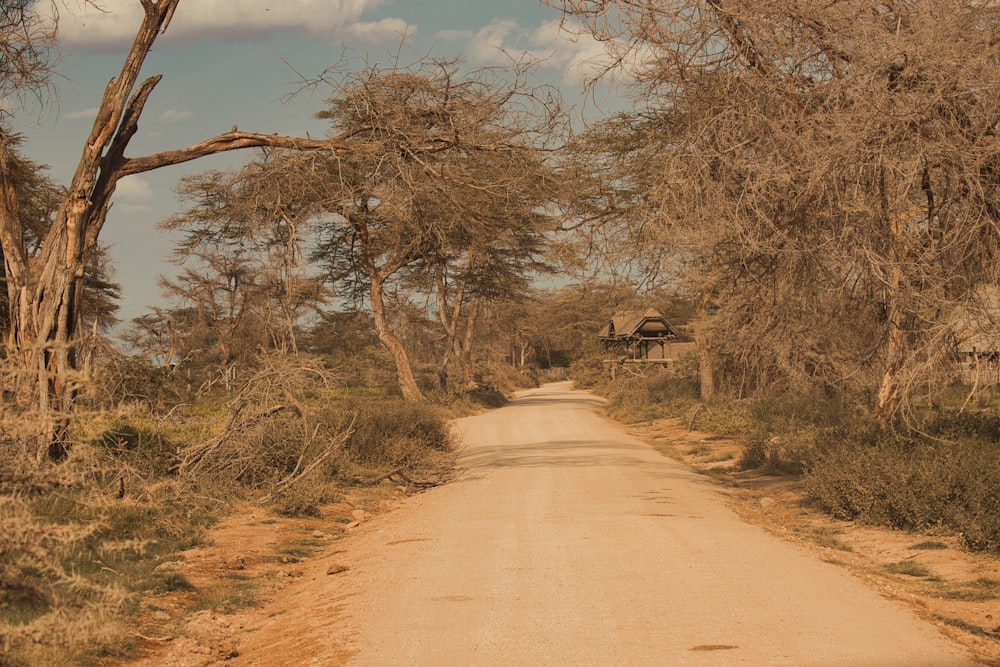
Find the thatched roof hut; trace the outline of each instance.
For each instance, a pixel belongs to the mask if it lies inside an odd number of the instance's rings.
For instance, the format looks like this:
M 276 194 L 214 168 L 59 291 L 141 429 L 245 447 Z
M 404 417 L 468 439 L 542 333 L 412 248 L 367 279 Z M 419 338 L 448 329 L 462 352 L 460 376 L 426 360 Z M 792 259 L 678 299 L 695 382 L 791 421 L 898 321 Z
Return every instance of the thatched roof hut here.
M 667 360 L 666 343 L 677 337 L 677 333 L 658 310 L 650 308 L 644 311 L 639 310 L 635 311 L 618 313 L 602 328 L 598 335 L 609 352 L 616 352 L 631 360 Z

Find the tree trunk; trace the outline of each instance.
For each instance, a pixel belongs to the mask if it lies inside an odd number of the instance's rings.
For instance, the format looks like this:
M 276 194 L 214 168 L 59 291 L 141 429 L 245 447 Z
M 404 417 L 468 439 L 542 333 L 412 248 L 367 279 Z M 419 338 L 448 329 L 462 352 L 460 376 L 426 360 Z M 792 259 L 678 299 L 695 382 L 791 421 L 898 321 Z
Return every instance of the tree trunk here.
M 885 213 L 889 229 L 889 262 L 885 304 L 887 335 L 884 356 L 885 367 L 877 396 L 874 416 L 879 425 L 884 431 L 892 427 L 897 407 L 899 388 L 898 374 L 902 364 L 905 345 L 904 334 L 901 325 L 904 316 L 900 306 L 902 243 L 902 236 L 906 215 L 893 215 Z M 881 188 L 885 203 L 885 178 L 883 173 Z M 884 207 L 888 210 L 888 205 L 884 203 Z
M 467 318 L 464 338 L 460 345 L 459 354 L 460 362 L 463 373 L 463 379 L 466 387 L 470 387 L 474 382 L 472 363 L 472 350 L 475 337 L 475 330 L 481 310 L 481 304 L 478 298 L 472 302 Z
M 703 305 L 698 311 L 694 325 L 694 334 L 698 359 L 700 391 L 700 399 L 707 402 L 713 398 L 716 390 L 714 375 L 714 365 L 711 347 L 709 340 L 709 326 L 707 308 Z
M 435 271 L 438 305 L 438 316 L 446 335 L 446 339 L 437 371 L 440 391 L 447 394 L 447 370 L 454 352 L 458 351 L 461 359 L 461 346 L 457 337 L 460 319 L 464 305 L 467 282 L 465 278 L 459 281 L 451 308 L 448 303 L 448 291 L 444 266 Z M 475 260 L 474 254 L 469 253 L 466 258 L 463 270 L 467 271 Z
M 898 304 L 898 300 L 894 295 L 888 299 L 887 308 L 887 313 L 889 329 L 885 352 L 885 367 L 877 396 L 874 415 L 877 422 L 884 431 L 892 427 L 896 413 L 900 386 L 898 376 L 902 361 L 902 356 L 904 347 L 903 332 L 899 325 L 901 314 Z M 898 268 L 892 268 L 892 282 L 898 281 Z
M 389 325 L 384 300 L 384 282 L 373 278 L 371 282 L 370 295 L 376 332 L 379 339 L 390 353 L 396 366 L 398 383 L 404 400 L 411 401 L 421 401 L 425 398 L 417 385 L 412 372 L 406 350 Z

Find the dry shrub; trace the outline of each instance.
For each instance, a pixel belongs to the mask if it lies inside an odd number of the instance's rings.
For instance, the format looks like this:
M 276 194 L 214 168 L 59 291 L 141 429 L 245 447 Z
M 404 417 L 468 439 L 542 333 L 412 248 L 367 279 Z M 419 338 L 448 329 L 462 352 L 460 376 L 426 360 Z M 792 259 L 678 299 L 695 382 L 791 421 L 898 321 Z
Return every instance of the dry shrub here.
M 494 363 L 478 365 L 473 374 L 474 386 L 465 388 L 470 391 L 505 393 L 523 389 L 534 388 L 540 386 L 540 373 L 538 368 L 531 366 L 516 368 L 507 364 Z
M 174 470 L 183 478 L 234 482 L 246 489 L 266 492 L 258 499 L 265 502 L 327 465 L 348 436 L 352 428 L 350 419 L 329 419 L 325 404 L 333 397 L 329 392 L 336 379 L 331 371 L 309 357 L 287 357 L 276 355 L 262 358 L 260 370 L 248 379 L 236 397 L 228 403 L 226 420 L 210 438 L 185 447 L 179 451 Z
M 203 382 L 203 370 L 195 370 L 191 368 L 156 365 L 143 356 L 111 353 L 95 371 L 95 381 L 84 394 L 83 400 L 95 409 L 114 410 L 123 404 L 142 404 L 155 413 L 164 412 L 178 405 L 192 401 L 197 387 Z
M 682 416 L 692 411 L 698 403 L 698 385 L 692 378 L 676 376 L 666 369 L 654 369 L 636 370 L 629 368 L 621 370 L 621 374 L 616 380 L 609 382 L 605 390 L 610 414 L 616 418 L 625 421 L 635 422 L 661 418 Z
M 220 506 L 196 495 L 174 481 L 146 481 L 145 477 L 116 460 L 114 451 L 80 442 L 74 445 L 66 462 L 41 468 L 33 494 L 13 493 L 8 487 L 0 498 L 0 566 L 3 589 L 0 604 L 3 639 L 7 641 L 7 661 L 16 664 L 69 664 L 125 655 L 137 636 L 125 619 L 135 610 L 139 593 L 176 588 L 180 582 L 168 580 L 155 568 L 177 552 L 199 544 Z M 15 475 L 22 480 L 28 473 L 23 471 Z
M 0 662 L 36 664 L 39 656 L 55 649 L 76 653 L 90 645 L 114 642 L 121 636 L 121 628 L 111 620 L 121 611 L 127 595 L 120 586 L 95 581 L 75 571 L 71 567 L 95 531 L 95 525 L 56 524 L 39 519 L 25 500 L 13 495 L 0 495 L 0 650 Z
M 451 449 L 451 437 L 446 421 L 439 410 L 431 405 L 392 399 L 385 399 L 380 401 L 355 401 L 337 409 L 356 414 L 353 431 L 344 444 L 345 454 L 351 462 L 368 467 L 396 467 L 403 466 L 418 467 L 432 456 Z
M 959 533 L 967 546 L 974 550 L 1000 551 L 1000 444 L 976 439 L 945 441 L 916 436 L 904 438 L 889 434 L 872 433 L 845 433 L 825 445 L 808 467 L 805 479 L 808 491 L 818 504 L 835 516 L 908 530 L 922 530 L 939 527 Z

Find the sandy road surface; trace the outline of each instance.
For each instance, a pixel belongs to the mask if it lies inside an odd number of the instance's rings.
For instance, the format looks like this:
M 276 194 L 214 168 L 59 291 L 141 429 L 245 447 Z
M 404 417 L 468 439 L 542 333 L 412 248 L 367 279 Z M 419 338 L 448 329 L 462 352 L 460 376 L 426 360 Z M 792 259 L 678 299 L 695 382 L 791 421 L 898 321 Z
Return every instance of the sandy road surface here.
M 337 648 L 349 650 L 338 657 L 356 665 L 840 665 L 853 667 L 910 666 L 946 667 L 969 664 L 965 655 L 905 607 L 880 597 L 839 569 L 740 521 L 727 507 L 718 488 L 627 435 L 599 414 L 597 400 L 562 383 L 524 393 L 510 406 L 458 422 L 466 445 L 461 461 L 466 470 L 461 481 L 424 493 L 389 515 L 376 518 L 348 540 L 343 559 L 352 570 L 326 580 L 328 589 L 301 602 L 312 607 L 310 623 L 286 629 L 285 640 L 272 643 L 265 652 L 245 651 L 240 662 L 269 664 L 277 655 L 312 654 L 312 664 L 330 664 Z M 322 618 L 327 612 L 343 619 L 333 630 Z

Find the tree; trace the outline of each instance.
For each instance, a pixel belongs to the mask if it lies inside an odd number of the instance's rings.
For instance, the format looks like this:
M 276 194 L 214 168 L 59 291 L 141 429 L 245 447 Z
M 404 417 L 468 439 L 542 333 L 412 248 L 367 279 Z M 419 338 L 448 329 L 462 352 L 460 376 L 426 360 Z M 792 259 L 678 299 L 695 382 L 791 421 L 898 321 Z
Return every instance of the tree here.
M 35 258 L 40 252 L 45 238 L 51 227 L 65 190 L 55 184 L 47 174 L 47 168 L 25 158 L 20 154 L 18 137 L 12 137 L 7 158 L 10 171 L 15 181 L 15 190 L 20 203 L 19 212 L 25 251 L 28 257 Z M 114 272 L 106 245 L 98 244 L 84 269 L 79 312 L 80 321 L 91 331 L 80 340 L 80 354 L 83 368 L 87 368 L 93 361 L 98 348 L 107 344 L 99 337 L 118 323 L 116 314 L 122 288 L 111 279 Z M 0 340 L 8 340 L 12 334 L 10 314 L 9 291 L 5 289 L 0 292 Z M 0 281 L 8 283 L 6 261 L 0 267 Z M 0 259 L 5 255 L 0 249 Z
M 48 176 L 45 168 L 23 157 L 20 151 L 21 138 L 11 135 L 5 154 L 6 164 L 14 183 L 16 199 L 23 204 L 18 209 L 25 253 L 30 256 L 36 256 L 40 250 L 42 242 L 52 223 L 55 214 L 64 193 Z M 0 330 L 6 339 L 10 333 L 11 323 L 10 316 L 9 289 L 4 289 L 0 294 Z M 6 260 L 0 272 L 5 286 L 9 281 Z M 5 256 L 0 247 L 0 258 Z
M 35 10 L 35 0 L 10 0 L 0 5 L 0 98 L 13 98 L 23 105 L 28 100 L 45 101 L 55 56 L 53 48 L 55 43 L 55 26 L 47 24 Z M 0 116 L 5 116 L 10 112 L 6 106 L 0 112 Z
M 74 174 L 37 256 L 29 255 L 17 189 L 16 165 L 11 154 L 13 138 L 5 121 L 0 129 L 0 248 L 4 254 L 11 335 L 7 344 L 9 357 L 19 366 L 23 390 L 18 393 L 26 409 L 34 409 L 46 424 L 37 435 L 31 449 L 39 453 L 48 448 L 56 457 L 64 451 L 65 433 L 76 390 L 72 380 L 77 363 L 75 346 L 84 273 L 97 245 L 116 186 L 120 178 L 226 151 L 265 146 L 343 154 L 357 149 L 350 134 L 317 140 L 233 131 L 224 133 L 189 147 L 136 158 L 125 157 L 126 149 L 136 132 L 146 102 L 161 77 L 156 75 L 139 83 L 139 72 L 158 35 L 166 30 L 180 0 L 141 0 L 145 15 L 118 76 L 111 79 L 100 102 L 94 124 Z M 2 78 L 3 91 L 15 99 L 44 86 L 53 35 L 38 28 L 41 24 L 31 2 L 5 3 L 0 26 L 0 62 L 8 75 Z
M 267 153 L 231 174 L 214 171 L 183 179 L 178 192 L 189 205 L 183 212 L 162 222 L 160 228 L 185 234 L 175 247 L 172 261 L 187 268 L 176 280 L 161 280 L 167 296 L 173 297 L 181 308 L 189 307 L 198 313 L 199 329 L 209 331 L 209 346 L 218 350 L 216 361 L 223 367 L 254 355 L 259 348 L 298 353 L 297 332 L 303 316 L 318 309 L 327 300 L 319 278 L 307 275 L 303 254 L 310 230 L 309 210 L 296 205 L 293 198 L 285 198 L 278 186 L 285 183 L 273 173 L 273 155 Z
M 708 0 L 644 3 L 568 0 L 560 4 L 611 47 L 619 62 L 634 68 L 641 111 L 627 118 L 631 136 L 642 137 L 655 172 L 646 219 L 659 230 L 655 243 L 665 244 L 683 265 L 692 292 L 717 314 L 703 324 L 721 357 L 718 368 L 736 387 L 809 386 L 870 397 L 874 418 L 888 429 L 912 386 L 944 365 L 954 340 L 953 312 L 974 298 L 978 284 L 996 284 L 999 100 L 984 92 L 996 86 L 998 8 L 991 3 L 936 0 L 820 3 Z
M 395 361 L 400 389 L 407 401 L 423 398 L 414 379 L 406 349 L 392 328 L 385 295 L 413 269 L 432 268 L 446 288 L 450 267 L 463 266 L 467 283 L 459 300 L 442 300 L 449 340 L 446 349 L 456 341 L 458 310 L 467 295 L 473 269 L 503 254 L 503 239 L 516 237 L 528 219 L 539 215 L 528 208 L 541 202 L 544 167 L 537 155 L 543 140 L 549 140 L 561 121 L 555 100 L 526 85 L 527 67 L 517 66 L 508 71 L 482 69 L 463 74 L 455 61 L 422 62 L 410 68 L 369 67 L 338 87 L 328 109 L 319 115 L 331 121 L 334 132 L 362 137 L 378 148 L 332 159 L 299 160 L 311 177 L 302 195 L 317 205 L 321 240 L 315 256 L 328 279 L 358 303 L 366 301 L 373 311 L 376 333 Z M 476 281 L 485 294 L 486 280 Z
M 557 183 L 554 173 L 538 155 L 525 152 L 517 154 L 481 154 L 462 159 L 460 185 L 449 189 L 448 196 L 433 206 L 439 219 L 457 218 L 449 227 L 455 231 L 436 252 L 418 262 L 411 278 L 419 288 L 432 293 L 437 303 L 437 318 L 444 332 L 437 371 L 440 391 L 447 391 L 448 366 L 453 358 L 459 359 L 466 387 L 473 382 L 472 355 L 479 318 L 484 310 L 498 303 L 527 297 L 531 275 L 552 271 L 544 261 L 557 220 L 551 205 L 557 194 Z M 504 188 L 481 188 L 479 184 L 497 182 L 497 174 L 511 174 L 511 180 Z M 459 167 L 449 163 L 449 170 L 453 177 Z

